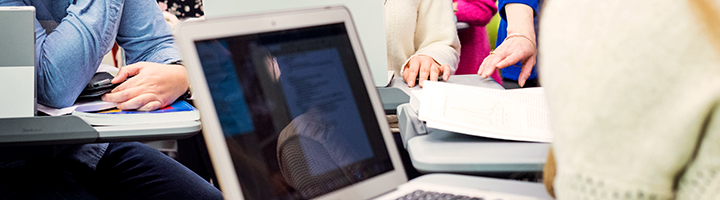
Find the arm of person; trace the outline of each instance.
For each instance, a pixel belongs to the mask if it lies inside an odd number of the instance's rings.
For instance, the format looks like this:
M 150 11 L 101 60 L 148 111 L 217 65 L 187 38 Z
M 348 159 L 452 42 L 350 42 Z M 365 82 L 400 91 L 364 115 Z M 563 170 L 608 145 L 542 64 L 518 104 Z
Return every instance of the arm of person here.
M 447 1 L 422 0 L 418 8 L 417 24 L 414 39 L 415 46 L 419 48 L 414 55 L 409 58 L 403 69 L 402 75 L 409 87 L 414 87 L 416 78 L 418 79 L 421 87 L 425 80 L 437 81 L 438 77 L 442 76 L 444 80 L 448 80 L 450 75 L 458 68 L 460 45 L 454 21 L 453 11 L 451 2 Z
M 125 4 L 122 11 L 122 19 L 119 23 L 119 27 L 117 35 L 117 43 L 125 50 L 126 62 L 130 64 L 142 61 L 167 64 L 181 59 L 180 54 L 174 42 L 171 28 L 166 21 L 156 1 L 152 0 L 125 0 Z
M 523 67 L 518 78 L 518 82 L 520 86 L 524 86 L 525 82 L 530 76 L 532 69 L 536 62 L 537 50 L 534 26 L 535 9 L 537 8 L 537 0 L 532 4 L 514 3 L 502 4 L 500 13 L 503 18 L 507 20 L 508 25 L 507 30 L 508 36 L 504 42 L 490 55 L 483 60 L 478 73 L 484 78 L 490 76 L 496 69 L 510 66 L 517 62 L 521 62 Z
M 71 106 L 92 77 L 100 63 L 104 54 L 109 51 L 113 44 L 112 34 L 106 34 L 106 32 L 115 32 L 117 25 L 115 18 L 119 16 L 122 6 L 119 2 L 100 0 L 77 0 L 70 4 L 66 11 L 67 15 L 61 20 L 54 20 L 51 14 L 50 5 L 45 5 L 40 1 L 1 0 L 0 5 L 9 6 L 34 6 L 36 10 L 35 32 L 36 36 L 37 94 L 38 103 L 57 108 Z
M 124 82 L 103 97 L 103 101 L 116 102 L 119 109 L 128 110 L 136 109 L 146 111 L 158 109 L 169 105 L 188 90 L 189 85 L 185 68 L 180 65 L 168 64 L 180 60 L 180 55 L 174 43 L 170 26 L 165 22 L 162 12 L 156 2 L 152 0 L 126 0 L 122 13 L 123 18 L 120 22 L 117 37 L 117 42 L 125 50 L 128 66 L 122 67 L 112 83 Z
M 457 8 L 455 14 L 457 17 L 457 21 L 461 22 L 465 22 L 472 26 L 486 26 L 492 18 L 497 11 L 497 7 L 494 0 L 459 0 L 456 2 Z

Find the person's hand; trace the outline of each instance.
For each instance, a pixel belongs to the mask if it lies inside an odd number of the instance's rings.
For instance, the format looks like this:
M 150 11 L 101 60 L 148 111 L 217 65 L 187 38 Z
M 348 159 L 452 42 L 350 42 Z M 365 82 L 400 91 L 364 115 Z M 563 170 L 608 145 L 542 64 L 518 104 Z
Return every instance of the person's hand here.
M 403 78 L 409 87 L 414 87 L 416 79 L 419 80 L 420 87 L 422 87 L 425 80 L 437 81 L 439 76 L 442 76 L 443 80 L 447 81 L 449 78 L 451 73 L 451 69 L 449 65 L 445 64 L 441 65 L 436 62 L 432 57 L 424 55 L 418 55 L 411 57 L 404 69 L 403 74 Z
M 136 109 L 142 111 L 148 111 L 158 109 L 166 106 L 170 104 L 187 91 L 189 84 L 186 77 L 186 70 L 183 66 L 177 65 L 169 65 L 145 62 L 140 62 L 134 64 L 122 67 L 115 78 L 111 81 L 113 84 L 123 82 L 109 93 L 105 94 L 102 98 L 103 101 L 114 102 L 118 103 L 117 107 L 122 110 L 129 110 Z
M 509 38 L 496 48 L 497 49 L 484 59 L 479 69 L 478 74 L 485 78 L 491 75 L 497 69 L 501 69 L 515 64 L 516 63 L 521 62 L 522 68 L 518 78 L 518 84 L 522 87 L 530 76 L 532 69 L 536 62 L 537 50 L 530 38 L 521 36 Z
M 491 75 L 498 68 L 502 69 L 520 62 L 523 66 L 518 78 L 518 83 L 521 87 L 525 85 L 526 81 L 531 74 L 532 69 L 536 62 L 537 51 L 534 24 L 534 10 L 528 5 L 520 3 L 510 3 L 505 5 L 506 18 L 508 24 L 507 29 L 508 34 L 504 42 L 499 46 L 488 56 L 484 59 L 477 73 L 485 78 Z

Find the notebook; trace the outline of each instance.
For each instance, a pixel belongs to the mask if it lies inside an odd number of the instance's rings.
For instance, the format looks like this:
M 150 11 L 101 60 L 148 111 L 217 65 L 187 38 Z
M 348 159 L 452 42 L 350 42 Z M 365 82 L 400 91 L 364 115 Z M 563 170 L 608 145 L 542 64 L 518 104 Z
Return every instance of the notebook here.
M 196 106 L 200 111 L 205 139 L 221 189 L 227 199 L 389 199 L 427 197 L 473 196 L 489 199 L 537 199 L 532 197 L 457 187 L 435 183 L 408 182 L 380 101 L 349 13 L 343 6 L 334 6 L 322 8 L 277 12 L 209 19 L 181 24 L 176 31 L 176 38 L 191 80 Z M 428 192 L 436 188 L 444 191 Z
M 6 7 L 0 6 L 0 39 L 0 97 L 0 118 L 31 117 L 35 115 L 36 92 L 35 73 L 35 8 L 30 6 L 18 6 Z

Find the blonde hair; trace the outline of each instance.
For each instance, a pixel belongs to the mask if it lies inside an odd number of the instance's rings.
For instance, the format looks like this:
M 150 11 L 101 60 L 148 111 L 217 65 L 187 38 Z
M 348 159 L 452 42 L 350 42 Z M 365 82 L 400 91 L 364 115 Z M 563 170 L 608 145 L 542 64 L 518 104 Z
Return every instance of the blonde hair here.
M 543 184 L 544 184 L 547 191 L 550 196 L 555 197 L 553 183 L 554 185 L 554 180 L 556 173 L 556 166 L 554 157 L 554 153 L 551 146 L 549 150 L 548 156 L 545 164 L 543 170 Z

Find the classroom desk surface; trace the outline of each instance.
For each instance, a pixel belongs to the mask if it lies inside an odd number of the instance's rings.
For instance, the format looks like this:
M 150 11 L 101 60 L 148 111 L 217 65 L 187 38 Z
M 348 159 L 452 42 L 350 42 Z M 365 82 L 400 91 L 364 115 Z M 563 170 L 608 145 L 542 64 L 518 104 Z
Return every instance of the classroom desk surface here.
M 116 142 L 139 141 L 168 140 L 183 139 L 188 138 L 200 132 L 202 126 L 200 121 L 184 121 L 180 122 L 165 123 L 146 125 L 139 125 L 128 127 L 93 127 L 99 134 L 98 139 L 94 142 Z
M 545 162 L 550 144 L 546 143 L 522 142 L 495 139 L 472 136 L 440 130 L 426 128 L 423 122 L 417 119 L 417 112 L 408 104 L 401 104 L 397 110 L 400 133 L 403 139 L 403 143 L 409 154 L 413 165 L 418 171 L 426 173 L 435 172 L 479 173 L 492 172 L 524 172 L 541 171 Z M 500 85 L 489 79 L 482 79 L 476 75 L 460 75 L 451 77 L 448 82 L 455 83 L 502 89 Z M 411 89 L 398 83 L 394 80 L 393 87 L 397 87 L 408 93 Z M 404 84 L 401 79 L 400 83 Z
M 169 123 L 142 125 L 138 125 L 119 127 L 115 126 L 93 127 L 89 125 L 76 116 L 66 115 L 64 116 L 42 116 L 22 118 L 8 118 L 0 119 L 0 146 L 50 145 L 63 144 L 99 143 L 106 142 L 141 141 L 182 139 L 190 137 L 198 133 L 202 127 L 200 121 L 192 121 Z

